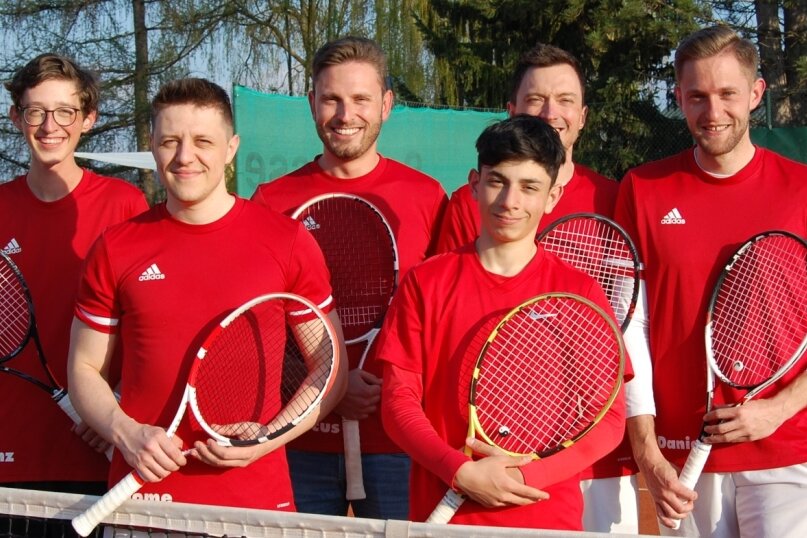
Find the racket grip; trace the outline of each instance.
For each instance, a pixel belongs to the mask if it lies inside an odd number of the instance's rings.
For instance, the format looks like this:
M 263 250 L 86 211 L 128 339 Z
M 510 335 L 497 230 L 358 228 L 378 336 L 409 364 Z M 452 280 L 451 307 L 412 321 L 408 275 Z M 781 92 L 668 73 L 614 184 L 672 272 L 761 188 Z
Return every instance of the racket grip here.
M 64 393 L 62 397 L 56 401 L 57 404 L 76 425 L 83 421 L 75 409 L 70 399 L 69 394 Z M 105 452 L 105 455 L 108 461 L 112 460 L 113 446 L 110 445 Z M 115 396 L 119 399 L 119 396 Z
M 465 497 L 453 490 L 449 490 L 434 510 L 426 521 L 426 523 L 441 524 L 447 524 L 457 512 L 465 500 Z
M 142 487 L 142 480 L 135 472 L 131 472 L 84 512 L 78 516 L 72 519 L 72 525 L 75 530 L 80 536 L 85 537 L 89 535 L 95 528 L 99 524 Z
M 697 440 L 692 445 L 689 455 L 679 477 L 680 482 L 689 489 L 694 489 L 702 472 L 711 450 L 711 445 Z M 673 525 L 673 529 L 678 529 L 680 526 L 680 520 L 676 520 Z
M 342 426 L 344 446 L 346 481 L 346 500 L 360 500 L 366 498 L 366 493 L 364 488 L 361 455 L 359 422 L 355 420 L 346 419 L 342 418 Z

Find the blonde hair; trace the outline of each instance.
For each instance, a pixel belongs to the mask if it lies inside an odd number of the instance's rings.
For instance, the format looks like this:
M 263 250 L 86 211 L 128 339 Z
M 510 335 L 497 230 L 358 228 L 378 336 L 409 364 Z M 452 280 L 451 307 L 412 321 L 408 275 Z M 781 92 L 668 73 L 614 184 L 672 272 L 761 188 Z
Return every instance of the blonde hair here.
M 726 25 L 717 25 L 699 30 L 683 39 L 676 51 L 674 63 L 676 81 L 679 80 L 684 66 L 688 61 L 713 57 L 726 51 L 732 52 L 740 64 L 748 73 L 751 79 L 756 76 L 759 63 L 759 54 L 755 46 L 749 40 L 741 38 L 736 32 Z

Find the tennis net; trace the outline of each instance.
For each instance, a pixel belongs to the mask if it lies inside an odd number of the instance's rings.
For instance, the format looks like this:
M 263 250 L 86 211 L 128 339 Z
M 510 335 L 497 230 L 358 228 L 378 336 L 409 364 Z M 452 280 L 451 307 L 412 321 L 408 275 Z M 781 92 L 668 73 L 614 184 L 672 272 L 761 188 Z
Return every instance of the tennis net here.
M 591 538 L 616 535 L 460 526 L 451 525 L 447 526 L 399 521 L 326 516 L 153 501 L 127 501 L 98 528 L 93 536 L 100 538 L 157 537 L 166 538 L 195 537 L 366 538 L 420 538 L 431 537 L 460 538 L 477 537 L 504 538 L 564 537 Z M 55 538 L 76 536 L 70 526 L 70 520 L 91 505 L 98 498 L 93 496 L 6 488 L 0 487 L 0 538 Z

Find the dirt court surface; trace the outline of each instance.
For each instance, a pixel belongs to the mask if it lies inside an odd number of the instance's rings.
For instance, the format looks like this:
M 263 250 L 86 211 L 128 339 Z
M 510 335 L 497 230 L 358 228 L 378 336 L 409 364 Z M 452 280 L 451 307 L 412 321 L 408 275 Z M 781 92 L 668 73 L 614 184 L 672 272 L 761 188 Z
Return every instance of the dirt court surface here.
M 659 535 L 658 526 L 654 505 L 651 496 L 646 487 L 645 483 L 641 474 L 639 474 L 639 533 L 645 535 Z

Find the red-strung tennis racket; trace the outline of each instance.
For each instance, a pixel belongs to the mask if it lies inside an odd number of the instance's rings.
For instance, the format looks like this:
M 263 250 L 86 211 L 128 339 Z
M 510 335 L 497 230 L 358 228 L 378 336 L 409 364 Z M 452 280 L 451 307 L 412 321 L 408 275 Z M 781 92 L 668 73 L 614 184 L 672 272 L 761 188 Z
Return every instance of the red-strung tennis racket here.
M 807 242 L 789 232 L 769 231 L 753 237 L 739 248 L 728 261 L 718 278 L 708 306 L 705 333 L 707 368 L 707 413 L 718 404 L 741 405 L 758 396 L 798 364 L 807 346 Z M 694 489 L 711 449 L 711 445 L 702 441 L 708 435 L 702 430 L 699 439 L 694 442 L 679 479 L 688 489 Z M 731 387 L 748 391 L 738 402 L 715 402 L 716 379 Z
M 169 437 L 173 436 L 189 408 L 193 418 L 190 423 L 198 432 L 197 426 L 223 446 L 249 446 L 275 439 L 291 429 L 316 409 L 333 383 L 339 358 L 334 330 L 326 315 L 307 299 L 287 293 L 273 293 L 258 297 L 237 308 L 213 329 L 200 348 L 193 363 L 178 411 L 167 431 Z M 82 536 L 87 536 L 95 527 L 141 487 L 144 481 L 134 470 L 85 512 L 73 519 L 73 527 Z
M 4 253 L 0 251 L 0 372 L 13 375 L 28 382 L 49 394 L 52 399 L 76 425 L 82 420 L 72 405 L 66 390 L 56 380 L 47 362 L 38 333 L 33 302 L 26 281 L 16 264 Z M 42 371 L 38 375 L 9 367 L 8 363 L 22 352 L 31 339 L 33 340 Z M 112 446 L 106 452 L 107 459 L 111 459 Z
M 624 333 L 629 323 L 638 299 L 641 264 L 634 243 L 625 231 L 615 222 L 603 216 L 591 213 L 577 213 L 562 218 L 554 222 L 539 234 L 537 239 L 546 249 L 574 267 L 586 273 L 597 281 L 605 292 L 614 311 L 618 323 Z
M 469 425 L 468 436 L 475 437 L 512 455 L 529 455 L 536 459 L 545 458 L 573 446 L 601 420 L 617 397 L 622 382 L 625 353 L 619 329 L 606 312 L 585 298 L 571 294 L 551 293 L 536 297 L 516 307 L 503 318 L 488 337 L 477 359 L 471 382 L 468 404 Z M 464 496 L 450 489 L 428 519 L 428 523 L 448 523 L 464 501 Z
M 377 207 L 359 196 L 339 193 L 330 193 L 310 199 L 294 212 L 293 217 L 303 222 L 320 246 L 331 274 L 333 294 L 347 344 L 366 343 L 358 367 L 362 368 L 380 328 L 396 287 L 399 267 L 395 238 L 389 223 Z M 346 498 L 350 500 L 365 499 L 366 495 L 363 484 L 359 426 L 358 420 L 342 419 L 346 474 Z

